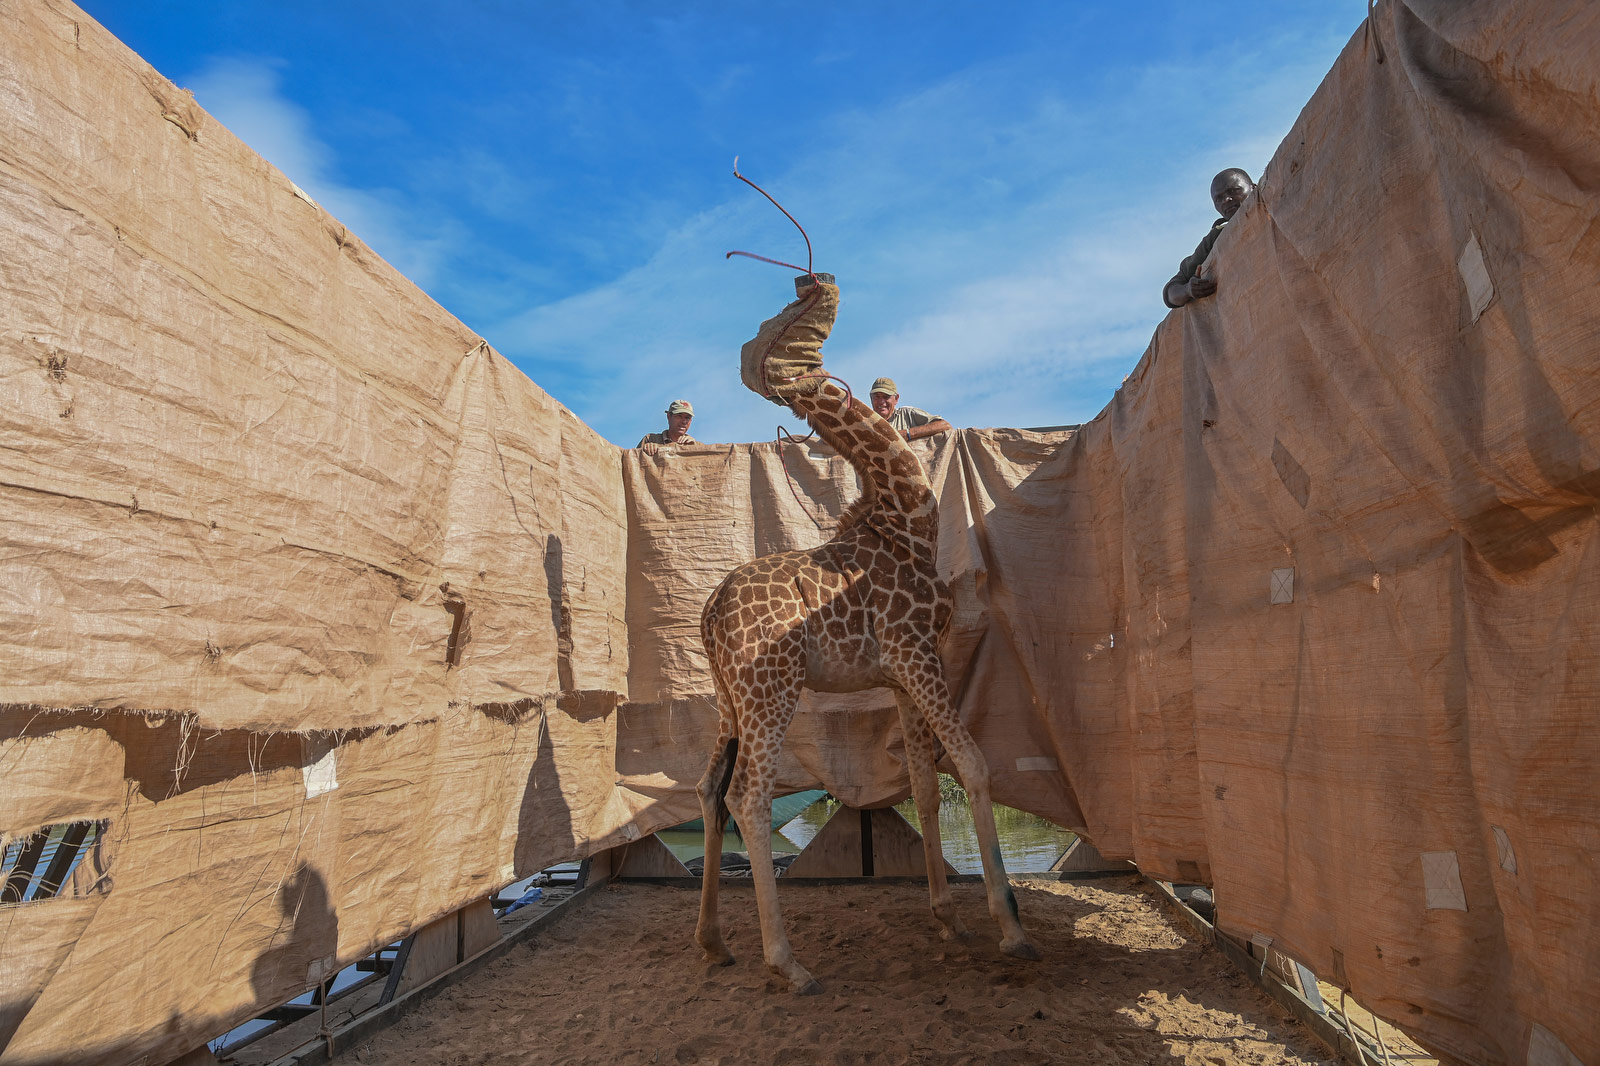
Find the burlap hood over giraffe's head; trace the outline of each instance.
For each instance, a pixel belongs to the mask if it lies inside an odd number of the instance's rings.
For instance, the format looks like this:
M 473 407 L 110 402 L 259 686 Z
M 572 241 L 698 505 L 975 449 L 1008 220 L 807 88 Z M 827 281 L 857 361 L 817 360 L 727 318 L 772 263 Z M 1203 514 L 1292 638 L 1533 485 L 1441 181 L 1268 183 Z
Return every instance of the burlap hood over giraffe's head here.
M 808 395 L 816 391 L 825 379 L 822 375 L 804 376 L 822 368 L 821 347 L 830 334 L 838 309 L 839 291 L 835 284 L 819 280 L 776 315 L 762 323 L 755 337 L 743 345 L 741 352 L 741 376 L 744 384 L 758 395 L 786 400 L 797 395 Z

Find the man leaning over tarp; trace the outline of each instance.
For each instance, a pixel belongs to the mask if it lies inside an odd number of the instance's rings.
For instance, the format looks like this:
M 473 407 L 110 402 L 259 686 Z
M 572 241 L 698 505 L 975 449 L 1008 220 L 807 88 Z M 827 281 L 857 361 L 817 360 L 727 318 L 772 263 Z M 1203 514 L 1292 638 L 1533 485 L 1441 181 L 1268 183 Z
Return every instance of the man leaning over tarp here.
M 699 443 L 688 432 L 694 414 L 692 406 L 687 400 L 677 399 L 670 402 L 666 410 L 667 427 L 664 431 L 645 434 L 636 447 L 648 454 L 655 454 L 662 445 L 691 445 Z
M 1200 276 L 1199 272 L 1223 228 L 1233 217 L 1255 186 L 1249 175 L 1241 169 L 1229 168 L 1217 174 L 1211 184 L 1211 199 L 1220 216 L 1192 254 L 1183 260 L 1176 275 L 1166 283 L 1163 291 L 1164 301 L 1169 308 L 1179 308 L 1194 300 L 1210 296 L 1216 291 L 1217 283 L 1214 278 Z
M 950 430 L 952 426 L 946 420 L 914 406 L 900 404 L 898 390 L 894 381 L 886 376 L 875 380 L 871 388 L 871 400 L 874 410 L 908 441 L 919 439 Z

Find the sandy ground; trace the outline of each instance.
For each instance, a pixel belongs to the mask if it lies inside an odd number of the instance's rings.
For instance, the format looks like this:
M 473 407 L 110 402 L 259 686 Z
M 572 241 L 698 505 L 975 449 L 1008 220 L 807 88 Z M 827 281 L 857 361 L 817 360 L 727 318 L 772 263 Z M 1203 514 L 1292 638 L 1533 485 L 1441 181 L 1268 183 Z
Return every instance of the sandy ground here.
M 1015 961 L 997 952 L 998 930 L 986 913 L 981 884 L 954 885 L 958 908 L 973 934 L 965 943 L 939 941 L 924 887 L 915 884 L 822 886 L 779 885 L 792 942 L 801 960 L 825 986 L 820 996 L 798 997 L 787 992 L 762 964 L 753 892 L 747 885 L 723 889 L 725 932 L 737 962 L 726 969 L 705 964 L 691 941 L 699 896 L 692 890 L 648 885 L 611 885 L 571 917 L 478 972 L 338 1060 L 343 1064 L 665 1064 L 885 1064 L 1185 1063 L 1194 1066 L 1339 1062 L 1211 948 L 1162 910 L 1151 890 L 1131 877 L 1078 884 L 1034 882 L 1017 890 L 1023 921 L 1046 957 L 1040 964 Z

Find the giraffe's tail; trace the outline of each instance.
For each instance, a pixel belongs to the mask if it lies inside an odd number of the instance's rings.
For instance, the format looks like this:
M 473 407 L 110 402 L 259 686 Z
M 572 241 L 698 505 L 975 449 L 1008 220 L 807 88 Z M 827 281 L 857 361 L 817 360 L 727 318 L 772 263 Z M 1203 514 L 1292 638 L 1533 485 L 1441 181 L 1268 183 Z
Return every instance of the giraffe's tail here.
M 726 799 L 731 783 L 736 762 L 739 740 L 736 735 L 728 738 L 719 757 L 720 777 L 718 781 L 716 795 L 716 816 L 719 824 L 726 825 L 731 813 Z
M 716 696 L 719 721 L 718 742 L 721 747 L 709 772 L 717 780 L 716 799 L 717 803 L 716 816 L 718 825 L 725 825 L 730 815 L 726 797 L 730 788 L 736 762 L 739 743 L 738 730 L 738 716 L 719 667 L 716 646 L 719 606 L 723 590 L 729 579 L 725 579 L 709 599 L 703 611 L 701 624 L 702 640 L 708 659 Z
M 713 769 L 717 782 L 716 796 L 718 825 L 726 825 L 730 814 L 726 799 L 735 769 L 739 744 L 738 727 L 738 717 L 718 669 L 713 661 L 712 673 L 718 700 L 719 725 L 717 742 L 722 746 Z

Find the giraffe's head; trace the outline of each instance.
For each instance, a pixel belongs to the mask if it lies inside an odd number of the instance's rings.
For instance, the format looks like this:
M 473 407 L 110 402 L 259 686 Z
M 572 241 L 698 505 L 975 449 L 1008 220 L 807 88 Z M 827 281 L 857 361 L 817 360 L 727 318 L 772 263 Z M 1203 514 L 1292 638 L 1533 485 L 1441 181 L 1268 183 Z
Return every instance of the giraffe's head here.
M 745 385 L 758 394 L 784 404 L 794 397 L 814 393 L 826 379 L 816 372 L 822 368 L 821 348 L 831 331 L 838 309 L 839 291 L 829 275 L 816 275 L 817 282 L 803 286 L 797 283 L 798 297 L 775 316 L 762 323 L 756 336 L 741 349 L 741 376 Z

